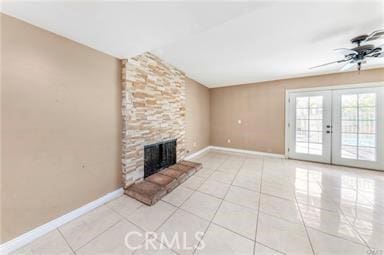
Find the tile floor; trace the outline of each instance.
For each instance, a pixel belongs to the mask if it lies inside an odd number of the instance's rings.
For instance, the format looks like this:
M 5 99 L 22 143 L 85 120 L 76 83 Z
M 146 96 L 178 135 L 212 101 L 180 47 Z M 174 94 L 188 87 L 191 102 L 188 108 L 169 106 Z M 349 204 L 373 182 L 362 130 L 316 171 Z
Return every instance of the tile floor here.
M 15 254 L 197 254 L 346 254 L 384 254 L 384 172 L 371 171 L 259 156 L 211 151 L 193 160 L 203 163 L 204 168 L 152 207 L 144 205 L 126 196 L 122 196 L 63 226 L 15 252 Z M 125 240 L 132 246 L 137 246 L 135 251 L 126 247 Z M 144 245 L 149 238 L 153 241 L 148 247 Z M 126 233 L 137 233 L 128 238 Z M 179 233 L 178 239 L 174 239 L 174 233 Z

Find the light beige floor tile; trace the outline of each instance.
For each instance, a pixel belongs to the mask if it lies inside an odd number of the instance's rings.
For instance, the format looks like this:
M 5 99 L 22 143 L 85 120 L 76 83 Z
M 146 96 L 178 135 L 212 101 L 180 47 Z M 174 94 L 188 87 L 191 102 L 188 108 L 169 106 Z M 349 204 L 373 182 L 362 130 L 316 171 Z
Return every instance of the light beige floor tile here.
M 223 228 L 213 224 L 211 224 L 203 240 L 205 247 L 196 253 L 200 255 L 202 254 L 213 255 L 226 255 L 239 254 L 244 255 L 249 254 L 249 255 L 253 254 L 253 250 L 254 242 Z
M 244 161 L 242 167 L 241 165 L 241 169 L 248 170 L 255 170 L 253 171 L 261 170 L 263 162 L 263 161 L 262 157 L 258 158 L 246 158 Z
M 16 254 L 20 255 L 24 254 L 27 255 L 41 255 L 45 254 L 46 255 L 53 254 L 68 255 L 73 253 L 70 247 L 69 247 L 64 239 L 58 231 L 59 230 L 54 230 L 36 240 L 29 244 L 17 250 L 11 254 Z
M 366 220 L 362 220 L 350 217 L 346 217 L 349 222 L 351 223 L 354 228 L 366 242 L 370 248 L 377 250 L 384 250 L 384 222 L 380 223 L 381 222 L 375 222 Z
M 263 245 L 257 242 L 256 241 L 254 255 L 281 255 L 284 254 L 277 251 Z
M 254 210 L 238 205 L 225 201 L 223 201 L 213 220 L 213 222 L 219 225 L 229 229 L 250 239 L 254 240 L 256 231 L 257 219 L 258 212 Z
M 177 207 L 181 206 L 181 204 L 189 198 L 193 192 L 193 190 L 180 186 L 174 190 L 166 195 L 166 196 L 162 198 L 162 200 L 172 204 Z
M 296 198 L 298 203 L 301 204 L 311 206 L 317 208 L 335 212 L 339 212 L 339 209 L 335 202 L 330 199 L 329 199 L 322 194 L 310 195 L 307 194 L 302 192 L 296 191 Z
M 257 177 L 252 177 L 247 175 L 241 174 L 239 172 L 232 184 L 232 185 L 236 186 L 241 187 L 259 192 L 260 192 L 261 184 L 260 179 Z
M 346 216 L 374 223 L 372 222 L 384 223 L 384 208 L 380 208 L 380 207 L 375 205 L 371 206 L 361 205 L 353 203 L 343 203 L 337 205 L 340 206 L 340 207 L 342 211 Z
M 323 232 L 356 242 L 361 243 L 361 240 L 353 229 L 350 224 L 343 215 L 325 210 L 303 205 L 299 205 L 302 215 L 304 221 L 307 226 L 319 230 Z
M 270 195 L 279 197 L 290 200 L 295 201 L 295 196 L 294 189 L 293 187 L 289 188 L 290 187 L 285 187 L 281 185 L 275 183 L 265 182 L 263 179 L 262 183 L 261 192 L 265 194 L 269 194 Z
M 180 209 L 167 220 L 157 232 L 159 238 L 167 238 L 169 246 L 168 247 L 175 251 L 179 254 L 192 254 L 195 247 L 205 231 L 207 229 L 209 222 L 186 211 Z M 171 240 L 176 239 L 180 241 L 172 244 Z M 161 243 L 165 244 L 165 240 Z
M 222 168 L 221 166 L 217 168 L 216 171 L 222 172 L 234 175 L 240 170 L 237 168 Z
M 122 218 L 115 212 L 106 206 L 104 205 L 64 225 L 59 228 L 64 237 L 74 250 L 79 248 L 113 225 Z
M 311 229 L 307 229 L 312 243 L 312 245 L 316 255 L 333 255 L 338 254 L 357 255 L 368 254 L 369 249 L 367 247 L 342 239 Z
M 287 254 L 312 254 L 312 250 L 303 224 L 301 222 L 300 224 L 291 222 L 272 216 L 261 213 L 260 212 L 259 216 L 256 241 L 260 242 L 272 248 Z
M 197 192 L 195 192 L 181 207 L 181 208 L 193 213 L 205 219 L 210 220 L 212 219 L 216 211 L 220 204 L 221 200 L 212 196 L 203 193 Z
M 204 167 L 206 167 L 212 169 L 216 169 L 224 162 L 225 158 L 224 159 L 222 158 L 212 158 L 208 159 L 208 160 L 204 162 Z
M 245 168 L 243 167 L 239 169 L 238 175 L 248 176 L 251 180 L 261 181 L 262 172 L 262 168 L 253 168 L 255 169 L 249 168 Z
M 162 201 L 160 201 L 155 204 L 156 205 L 148 206 L 145 205 L 141 207 L 128 217 L 128 220 L 136 224 L 146 231 L 154 231 L 178 208 Z
M 218 170 L 213 173 L 212 174 L 208 179 L 208 180 L 221 182 L 227 184 L 231 184 L 231 183 L 235 176 L 235 173 L 232 173 L 222 172 Z
M 148 242 L 146 246 L 145 243 L 143 245 L 141 249 L 135 251 L 134 254 L 135 255 L 178 255 L 164 245 L 158 242 L 154 241 L 149 243 Z
M 92 240 L 84 246 L 75 252 L 79 255 L 90 255 L 103 254 L 116 255 L 131 254 L 137 249 L 139 249 L 140 245 L 144 240 L 144 232 L 134 225 L 130 223 L 123 219 L 119 222 Z
M 199 177 L 206 179 L 207 178 L 216 170 L 212 169 L 211 169 L 204 167 L 198 171 L 194 174 L 194 176 Z
M 193 175 L 194 176 L 189 177 L 185 182 L 180 185 L 183 187 L 188 188 L 194 190 L 195 190 L 200 187 L 203 182 L 204 182 L 206 178 L 204 178 Z
M 207 181 L 202 184 L 198 190 L 201 192 L 206 193 L 219 198 L 224 198 L 230 186 L 229 184 L 225 184 L 220 182 L 207 180 Z
M 257 192 L 237 187 L 233 186 L 231 186 L 225 198 L 227 201 L 244 206 L 250 208 L 257 210 L 258 210 L 258 203 L 260 194 Z
M 261 212 L 278 217 L 280 217 L 287 220 L 295 222 L 302 222 L 299 209 L 295 201 L 283 199 L 281 198 L 275 197 L 268 195 L 263 194 L 261 195 L 260 204 L 260 208 Z
M 228 159 L 222 163 L 219 167 L 220 170 L 227 172 L 227 171 L 231 172 L 235 171 L 235 172 L 239 170 L 242 165 L 244 161 L 243 159 L 232 159 L 230 158 Z
M 107 204 L 108 208 L 109 207 L 121 215 L 125 217 L 127 217 L 134 212 L 140 207 L 143 205 L 142 203 L 136 200 L 125 195 L 123 195 L 116 199 L 115 199 Z

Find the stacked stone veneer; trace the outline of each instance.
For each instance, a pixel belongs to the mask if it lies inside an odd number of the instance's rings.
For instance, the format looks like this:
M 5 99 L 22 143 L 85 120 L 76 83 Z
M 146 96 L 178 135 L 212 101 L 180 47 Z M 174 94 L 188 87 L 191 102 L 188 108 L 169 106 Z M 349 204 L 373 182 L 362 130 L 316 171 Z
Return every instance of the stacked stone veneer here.
M 144 176 L 144 146 L 150 144 L 171 139 L 177 139 L 177 160 L 183 159 L 186 153 L 185 134 L 185 116 L 186 112 L 185 103 L 185 74 L 173 67 L 165 63 L 157 57 L 149 53 L 145 53 L 134 58 L 122 60 L 122 113 L 123 117 L 122 168 L 125 185 L 127 187 Z

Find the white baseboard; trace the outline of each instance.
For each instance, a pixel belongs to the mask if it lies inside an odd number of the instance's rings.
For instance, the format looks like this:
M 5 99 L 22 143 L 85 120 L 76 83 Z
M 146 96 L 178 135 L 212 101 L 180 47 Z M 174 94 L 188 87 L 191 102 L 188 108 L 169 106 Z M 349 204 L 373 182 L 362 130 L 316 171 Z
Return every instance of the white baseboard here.
M 186 161 L 187 160 L 191 159 L 199 155 L 209 151 L 211 146 L 208 146 L 196 152 L 185 157 Z
M 217 150 L 231 152 L 242 153 L 255 155 L 259 155 L 273 157 L 281 158 L 285 158 L 286 157 L 282 154 L 278 154 L 270 153 L 255 151 L 238 149 L 225 147 L 213 146 L 209 146 L 209 149 L 212 150 Z
M 83 206 L 70 212 L 51 221 L 34 229 L 19 236 L 11 240 L 0 245 L 0 254 L 6 254 L 11 252 L 29 243 L 53 230 L 70 221 L 98 207 L 122 195 L 124 191 L 121 187 L 120 189 L 114 191 L 107 194 L 102 197 Z

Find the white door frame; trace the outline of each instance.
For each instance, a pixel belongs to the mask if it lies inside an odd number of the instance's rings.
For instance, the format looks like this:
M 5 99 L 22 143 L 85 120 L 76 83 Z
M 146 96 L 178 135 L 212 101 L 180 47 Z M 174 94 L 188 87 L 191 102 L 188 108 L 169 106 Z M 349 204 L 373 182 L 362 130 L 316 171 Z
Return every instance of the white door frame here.
M 338 90 L 354 88 L 364 88 L 375 87 L 384 86 L 384 82 L 381 81 L 379 82 L 362 83 L 358 84 L 348 84 L 344 85 L 328 86 L 314 87 L 308 88 L 290 89 L 286 89 L 285 98 L 285 158 L 288 158 L 289 154 L 288 150 L 289 146 L 290 137 L 289 120 L 290 113 L 289 110 L 289 95 L 290 93 L 299 92 L 318 91 L 325 90 Z

